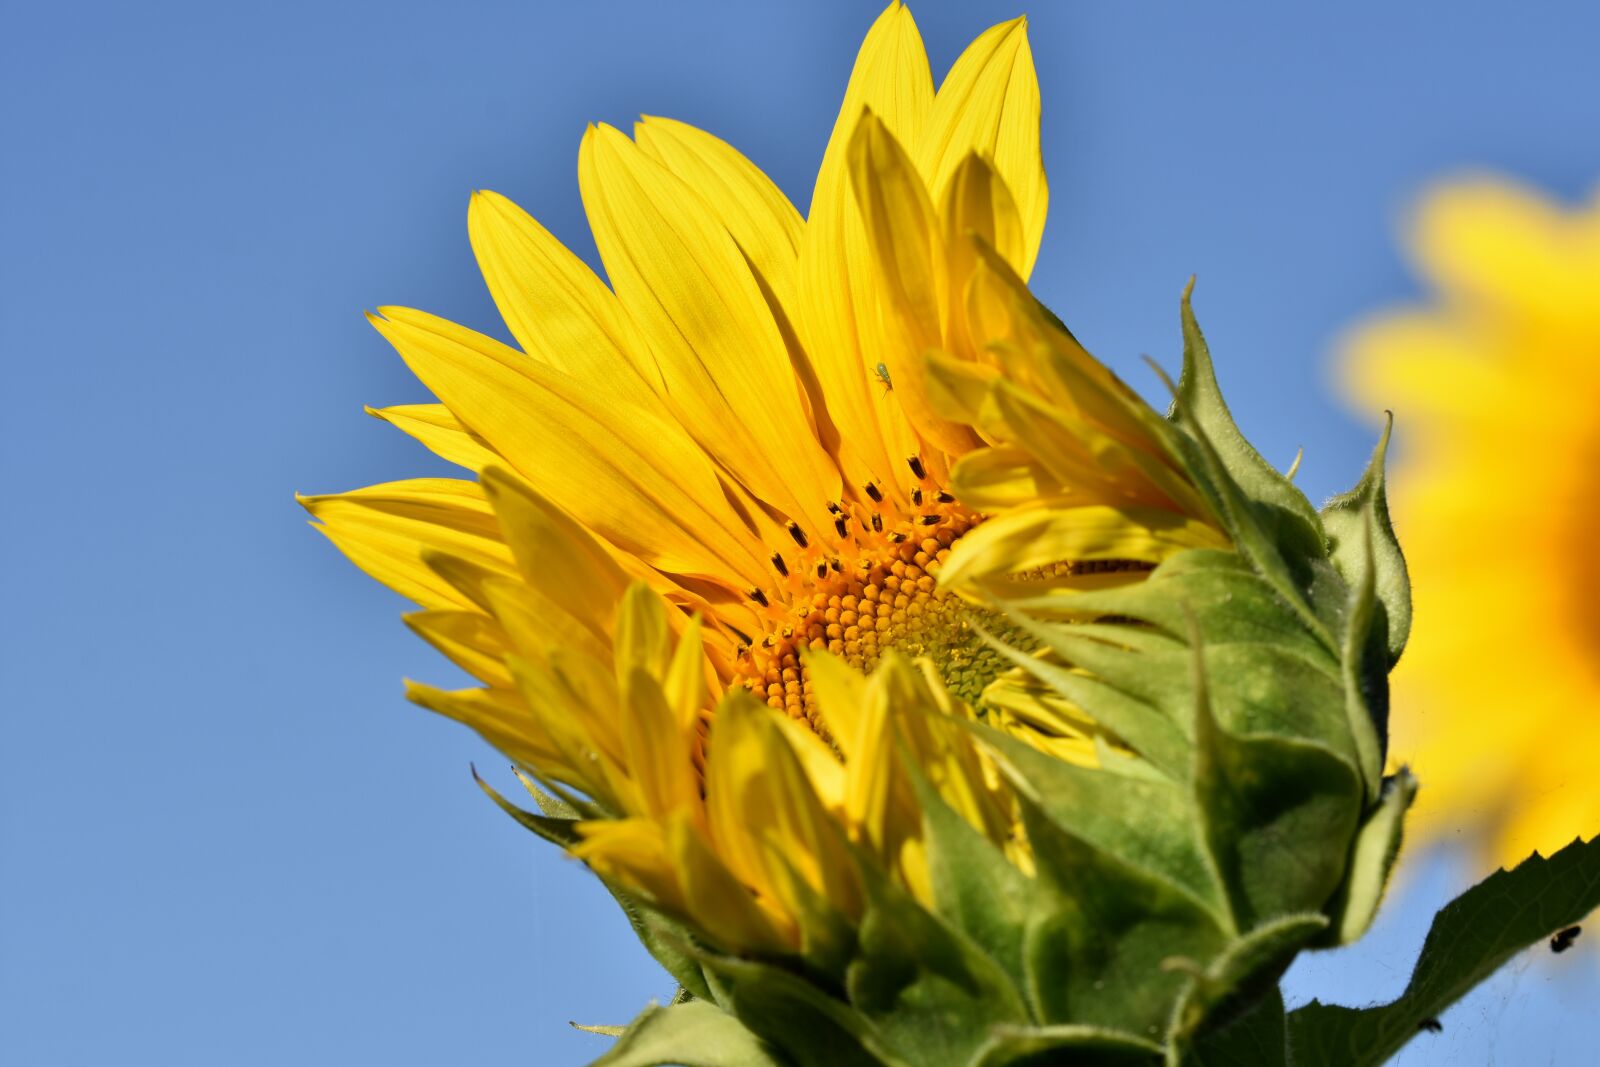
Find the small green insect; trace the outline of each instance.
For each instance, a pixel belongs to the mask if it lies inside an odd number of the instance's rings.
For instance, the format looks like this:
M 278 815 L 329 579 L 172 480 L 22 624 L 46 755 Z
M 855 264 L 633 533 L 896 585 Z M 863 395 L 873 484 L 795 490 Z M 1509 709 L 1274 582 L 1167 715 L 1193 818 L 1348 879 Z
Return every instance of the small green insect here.
M 890 373 L 885 363 L 879 361 L 875 368 L 875 377 L 882 383 L 885 388 L 885 395 L 894 389 Z

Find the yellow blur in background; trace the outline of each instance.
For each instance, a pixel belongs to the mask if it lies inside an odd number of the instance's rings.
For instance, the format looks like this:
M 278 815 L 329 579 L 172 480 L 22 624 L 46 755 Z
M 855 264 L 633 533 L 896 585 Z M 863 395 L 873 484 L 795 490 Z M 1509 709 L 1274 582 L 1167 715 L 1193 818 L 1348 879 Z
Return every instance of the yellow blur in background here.
M 1348 343 L 1342 366 L 1350 393 L 1364 411 L 1394 410 L 1399 456 L 1390 482 L 1392 515 L 1411 569 L 1416 617 L 1410 644 L 1393 677 L 1391 759 L 1411 763 L 1422 784 L 1411 825 L 1413 840 L 1469 840 L 1493 863 L 1509 866 L 1536 849 L 1547 855 L 1571 839 L 1600 832 L 1600 538 L 1600 189 L 1584 206 L 1568 206 L 1505 179 L 1486 177 L 1437 185 L 1420 203 L 1409 239 L 1414 261 L 1430 292 L 1425 304 L 1362 323 Z

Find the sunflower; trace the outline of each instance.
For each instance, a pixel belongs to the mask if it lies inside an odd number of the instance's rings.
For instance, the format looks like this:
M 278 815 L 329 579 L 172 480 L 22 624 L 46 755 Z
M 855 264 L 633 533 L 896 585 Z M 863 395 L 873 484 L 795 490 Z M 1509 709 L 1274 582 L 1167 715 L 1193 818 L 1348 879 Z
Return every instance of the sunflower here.
M 1354 395 L 1365 403 L 1399 409 L 1406 447 L 1393 489 L 1396 521 L 1404 535 L 1422 623 L 1396 674 L 1395 752 L 1413 762 L 1423 784 L 1416 812 L 1417 829 L 1440 838 L 1472 830 L 1495 861 L 1510 864 L 1538 848 L 1546 853 L 1600 827 L 1600 792 L 1590 763 L 1600 740 L 1600 570 L 1592 544 L 1600 498 L 1600 199 L 1573 210 L 1508 181 L 1486 178 L 1443 185 L 1425 197 L 1411 239 L 1421 271 L 1437 294 L 1427 307 L 1385 316 L 1361 328 L 1350 341 L 1347 368 Z
M 755 165 L 713 135 L 675 121 L 645 117 L 632 133 L 591 126 L 579 150 L 579 184 L 609 285 L 506 197 L 481 191 L 469 203 L 468 237 L 516 348 L 421 311 L 386 306 L 370 319 L 440 402 L 372 412 L 477 477 L 402 481 L 304 501 L 325 534 L 360 567 L 420 605 L 408 625 L 483 684 L 454 692 L 411 683 L 410 699 L 471 727 L 511 758 L 547 807 L 580 817 L 559 838 L 616 888 L 692 925 L 704 939 L 737 951 L 814 952 L 864 907 L 851 856 L 863 848 L 913 894 L 927 894 L 916 783 L 900 769 L 903 749 L 962 818 L 1027 868 L 1012 799 L 971 734 L 950 724 L 980 718 L 1058 758 L 1091 764 L 1110 739 L 1082 714 L 1020 682 L 994 639 L 1026 636 L 978 600 L 1017 587 L 1045 594 L 1132 584 L 1174 553 L 1230 543 L 1168 442 L 1166 422 L 1086 352 L 1026 291 L 1049 199 L 1040 156 L 1040 101 L 1023 19 L 990 28 L 964 51 L 936 92 L 911 14 L 896 2 L 875 22 L 860 51 L 805 217 Z

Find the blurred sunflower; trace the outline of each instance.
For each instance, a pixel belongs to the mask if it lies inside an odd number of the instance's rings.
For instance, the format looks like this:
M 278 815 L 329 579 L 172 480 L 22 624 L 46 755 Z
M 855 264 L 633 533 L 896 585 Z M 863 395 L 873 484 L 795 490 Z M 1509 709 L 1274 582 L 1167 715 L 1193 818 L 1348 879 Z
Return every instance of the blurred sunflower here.
M 421 311 L 384 307 L 371 321 L 441 402 L 373 411 L 478 479 L 418 479 L 303 500 L 324 531 L 357 565 L 423 607 L 407 624 L 483 684 L 456 692 L 410 684 L 410 699 L 471 726 L 582 818 L 566 845 L 610 882 L 733 950 L 811 951 L 862 905 L 848 850 L 866 849 L 915 894 L 925 879 L 917 845 L 924 823 L 897 754 L 908 750 L 949 806 L 1026 868 L 1011 802 L 968 731 L 940 726 L 965 717 L 1008 664 L 977 629 L 1014 630 L 949 589 L 1025 580 L 1046 591 L 1130 584 L 1176 552 L 1230 543 L 1170 447 L 1165 421 L 1081 348 L 1026 291 L 1047 212 L 1037 83 L 1023 19 L 990 28 L 964 51 L 936 92 L 911 14 L 895 2 L 876 21 L 862 46 L 804 218 L 758 167 L 713 135 L 675 121 L 645 117 L 630 137 L 609 126 L 588 129 L 579 152 L 579 185 L 610 287 L 520 208 L 494 192 L 473 195 L 468 233 L 487 284 L 520 350 Z M 1098 729 L 1072 709 L 1023 690 L 981 712 L 996 726 L 1062 759 L 1093 763 Z
M 1510 865 L 1536 848 L 1546 853 L 1600 828 L 1600 785 L 1591 765 L 1600 741 L 1600 569 L 1592 540 L 1600 511 L 1600 199 L 1571 211 L 1506 180 L 1480 179 L 1442 186 L 1425 198 L 1415 223 L 1411 247 L 1436 296 L 1430 306 L 1380 318 L 1360 329 L 1349 344 L 1347 370 L 1353 393 L 1363 404 L 1401 411 L 1404 454 L 1391 486 L 1397 525 L 1405 540 L 1421 624 L 1395 674 L 1394 752 L 1413 764 L 1423 785 L 1414 814 L 1416 828 L 1437 838 L 1474 831 L 1498 862 Z

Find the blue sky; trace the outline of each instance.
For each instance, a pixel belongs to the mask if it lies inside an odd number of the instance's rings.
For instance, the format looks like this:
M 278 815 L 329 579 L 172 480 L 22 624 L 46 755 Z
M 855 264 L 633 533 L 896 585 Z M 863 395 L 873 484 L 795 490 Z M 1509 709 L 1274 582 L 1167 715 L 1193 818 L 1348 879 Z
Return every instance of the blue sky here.
M 305 524 L 292 496 L 445 470 L 360 408 L 425 398 L 361 313 L 382 303 L 412 304 L 503 336 L 466 244 L 464 209 L 474 187 L 511 195 L 592 260 L 577 194 L 574 155 L 585 123 L 659 113 L 702 125 L 742 148 L 803 205 L 855 51 L 877 3 L 152 3 L 9 4 L 0 52 L 0 342 L 7 374 L 6 691 L 0 750 L 0 1059 L 12 1064 L 583 1063 L 603 1046 L 565 1022 L 620 1022 L 671 990 L 583 871 L 516 829 L 470 785 L 469 761 L 495 772 L 502 764 L 468 733 L 402 702 L 401 676 L 449 682 L 448 669 L 399 624 L 400 601 L 359 574 Z M 1273 460 L 1308 450 L 1300 483 L 1320 498 L 1355 479 L 1374 435 L 1329 389 L 1336 339 L 1354 318 L 1416 295 L 1393 236 L 1407 206 L 1430 178 L 1490 167 L 1576 198 L 1600 176 L 1600 8 L 1585 4 L 1156 5 L 1036 3 L 1030 25 L 1043 91 L 1052 210 L 1034 287 L 1094 350 L 1131 380 L 1149 383 L 1140 355 L 1176 365 L 1178 292 L 1197 273 L 1197 306 L 1239 421 Z M 1594 953 L 1531 956 L 1409 1048 L 1401 1063 L 1565 1062 L 1592 1052 L 1600 973 Z M 1368 946 L 1296 967 L 1290 993 L 1365 1000 L 1398 991 L 1430 910 L 1475 876 L 1465 859 L 1416 860 Z M 914 3 L 937 73 L 984 26 L 1022 11 L 1013 3 Z

